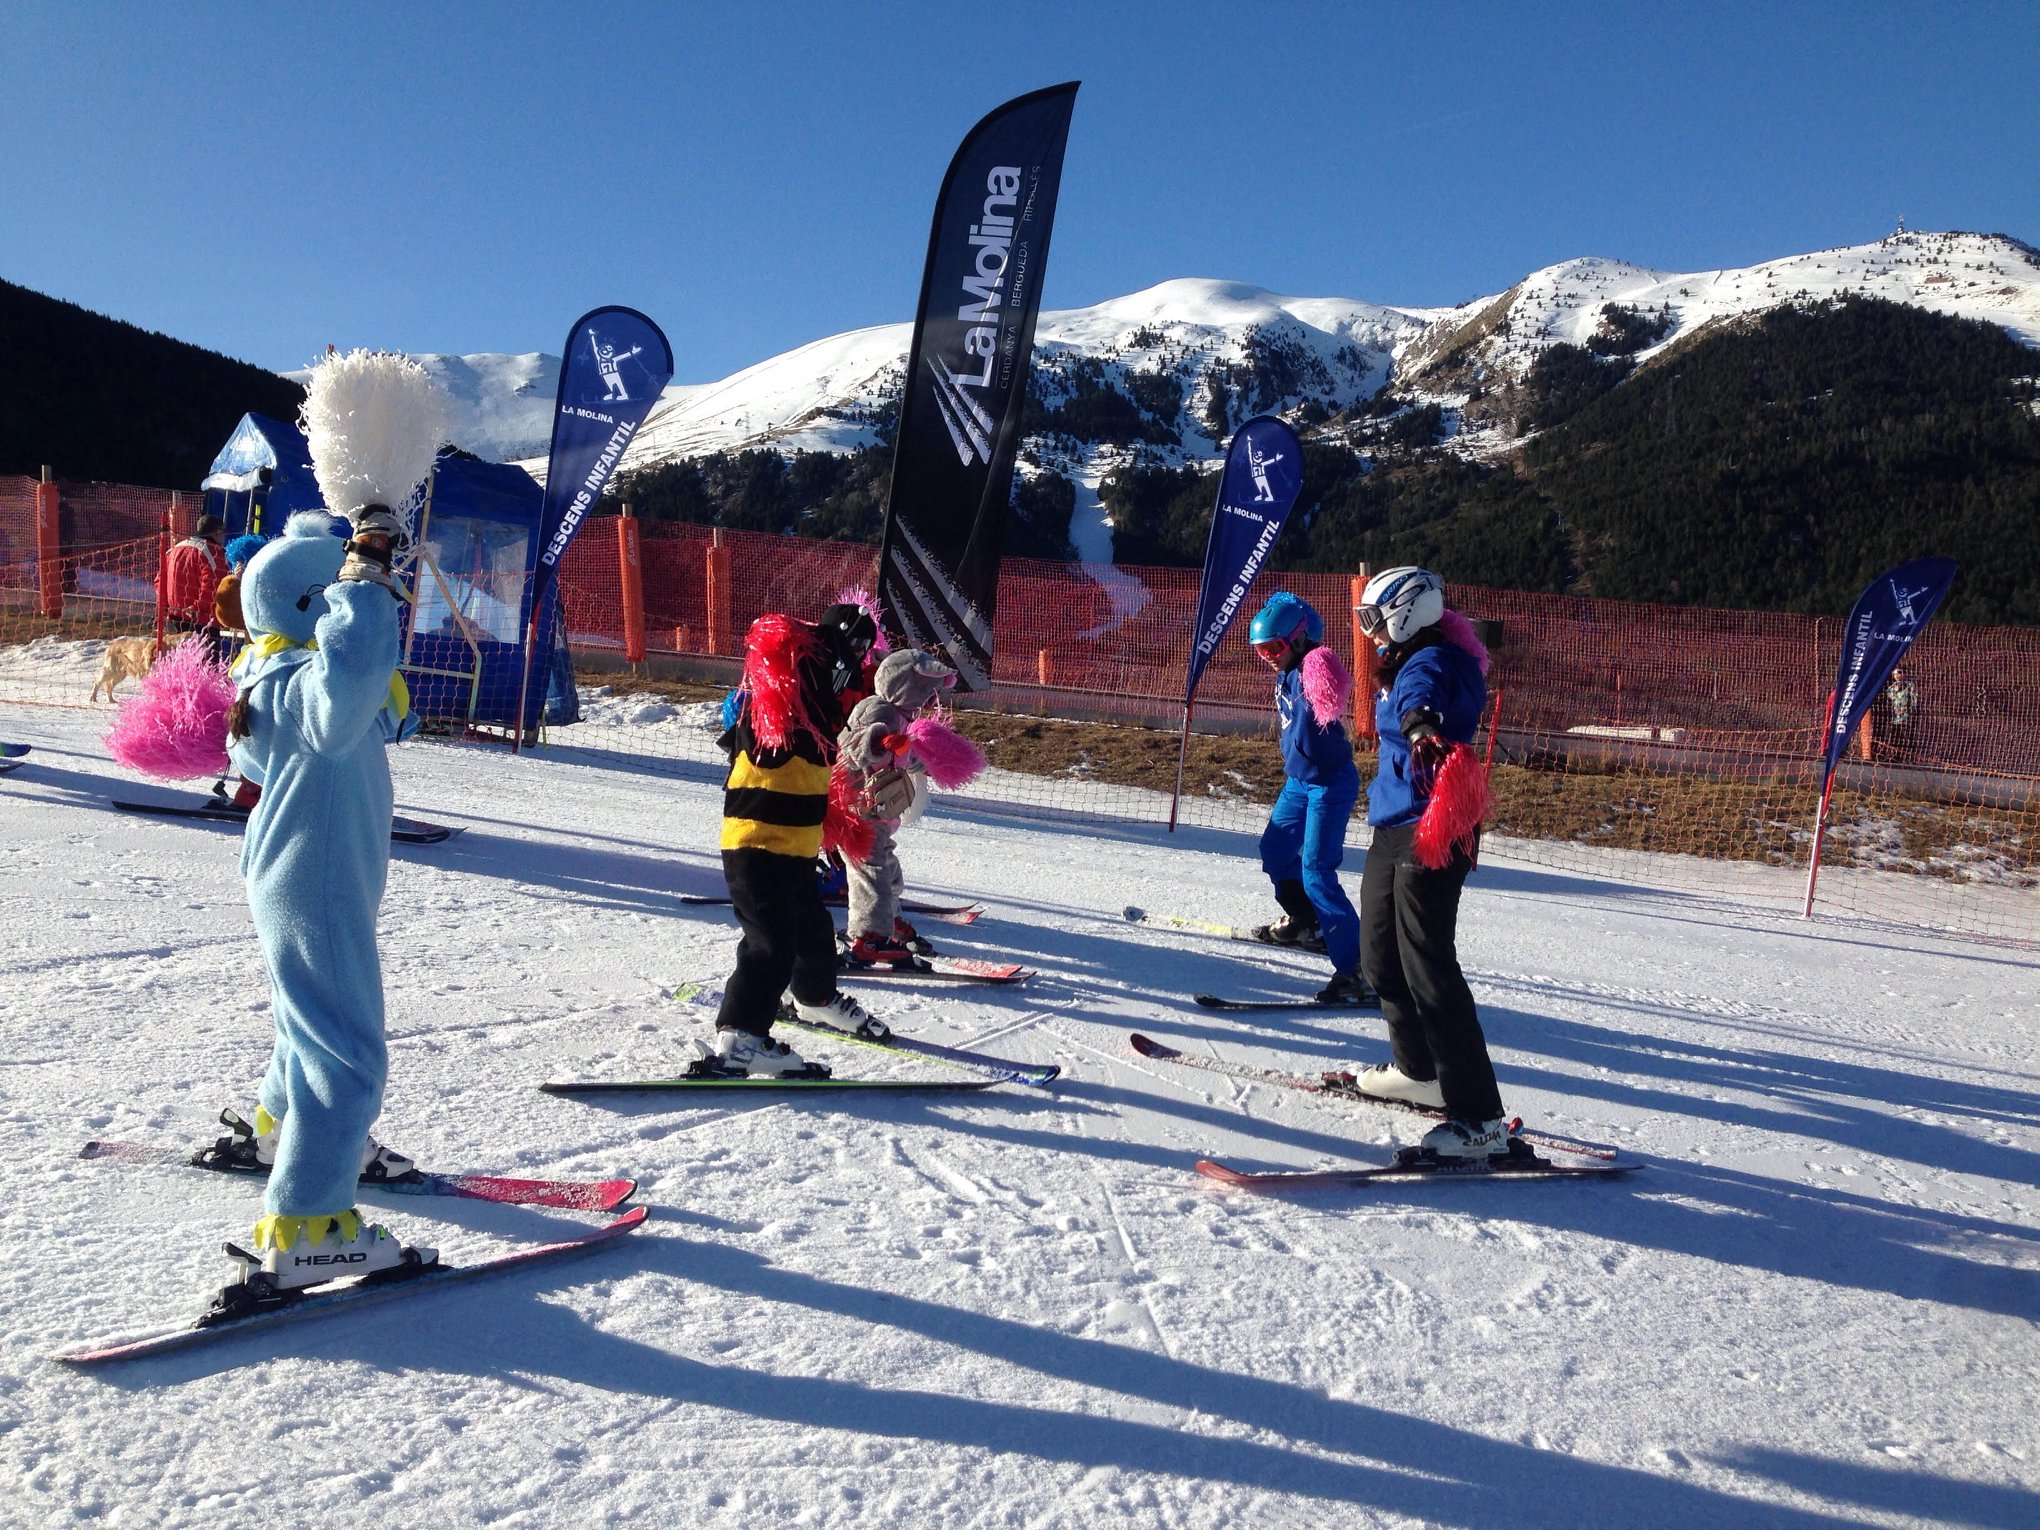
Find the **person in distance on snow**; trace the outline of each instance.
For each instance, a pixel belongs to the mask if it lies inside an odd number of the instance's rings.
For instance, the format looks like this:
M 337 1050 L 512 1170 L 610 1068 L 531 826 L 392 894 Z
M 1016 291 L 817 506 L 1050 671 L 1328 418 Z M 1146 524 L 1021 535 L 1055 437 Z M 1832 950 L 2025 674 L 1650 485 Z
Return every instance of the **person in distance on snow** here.
M 731 903 L 743 931 L 718 1014 L 716 1042 L 695 1065 L 696 1072 L 712 1075 L 826 1076 L 826 1070 L 770 1036 L 770 1027 L 789 988 L 796 1011 L 807 1020 L 878 1037 L 887 1030 L 837 987 L 838 960 L 834 924 L 822 900 L 816 869 L 831 811 L 830 785 L 838 732 L 844 724 L 840 695 L 858 676 L 878 631 L 870 615 L 855 604 L 838 603 L 811 624 L 776 613 L 760 617 L 747 632 L 745 667 L 733 719 L 721 742 L 729 759 L 720 847 Z
M 441 438 L 445 401 L 423 369 L 399 356 L 361 351 L 327 358 L 314 370 L 305 405 L 309 451 L 326 504 L 343 507 L 353 535 L 343 543 L 325 512 L 302 512 L 246 565 L 240 603 L 251 640 L 234 667 L 239 690 L 229 715 L 229 752 L 240 774 L 264 787 L 245 831 L 241 860 L 253 921 L 271 982 L 275 1040 L 249 1145 L 271 1169 L 246 1281 L 259 1273 L 280 1289 L 434 1260 L 433 1250 L 404 1250 L 385 1228 L 365 1222 L 354 1207 L 357 1181 L 400 1177 L 415 1166 L 369 1136 L 382 1104 L 388 1061 L 376 923 L 387 876 L 393 792 L 385 746 L 415 730 L 398 667 L 400 590 L 391 568 L 408 535 L 397 511 L 429 468 Z
M 1261 862 L 1284 912 L 1282 918 L 1254 931 L 1263 940 L 1324 951 L 1334 966 L 1334 977 L 1316 996 L 1320 1004 L 1365 1005 L 1374 1000 L 1360 972 L 1358 918 L 1338 879 L 1347 825 L 1358 797 L 1359 777 L 1340 716 L 1352 689 L 1352 678 L 1329 648 L 1322 646 L 1324 626 L 1318 611 L 1286 590 L 1273 595 L 1251 621 L 1249 635 L 1256 653 L 1278 673 L 1276 697 L 1286 778 L 1260 841 Z
M 1456 922 L 1463 885 L 1476 860 L 1479 821 L 1488 803 L 1484 773 L 1469 746 L 1485 704 L 1488 654 L 1464 616 L 1445 607 L 1442 580 L 1422 567 L 1397 567 L 1371 577 L 1355 614 L 1379 654 L 1376 712 L 1379 753 L 1367 811 L 1373 831 L 1361 885 L 1361 958 L 1366 977 L 1378 992 L 1394 1060 L 1362 1071 L 1356 1083 L 1363 1092 L 1445 1111 L 1449 1119 L 1425 1135 L 1421 1146 L 1440 1157 L 1475 1158 L 1507 1152 L 1507 1133 L 1497 1082 L 1471 993 L 1456 958 Z

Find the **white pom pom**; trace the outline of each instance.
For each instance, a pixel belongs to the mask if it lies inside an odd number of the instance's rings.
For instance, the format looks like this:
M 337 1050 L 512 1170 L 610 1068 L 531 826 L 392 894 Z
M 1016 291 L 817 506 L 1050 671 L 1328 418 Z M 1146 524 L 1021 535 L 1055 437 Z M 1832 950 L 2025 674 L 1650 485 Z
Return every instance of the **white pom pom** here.
M 361 350 L 326 356 L 313 368 L 301 414 L 319 487 L 328 509 L 343 514 L 371 504 L 383 504 L 402 514 L 412 493 L 427 475 L 448 432 L 449 408 L 444 393 L 422 366 L 399 354 Z

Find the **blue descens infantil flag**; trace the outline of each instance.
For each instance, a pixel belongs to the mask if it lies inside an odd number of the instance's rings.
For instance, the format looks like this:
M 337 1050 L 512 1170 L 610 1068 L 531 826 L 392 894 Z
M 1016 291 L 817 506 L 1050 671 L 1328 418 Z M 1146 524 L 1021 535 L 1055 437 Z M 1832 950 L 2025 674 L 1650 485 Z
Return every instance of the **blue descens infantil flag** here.
M 1902 564 L 1873 579 L 1856 601 L 1845 624 L 1833 708 L 1825 744 L 1821 785 L 1824 791 L 1844 748 L 1905 654 L 1945 598 L 1958 568 L 1953 559 L 1928 557 Z
M 1239 610 L 1279 534 L 1302 485 L 1302 448 L 1290 426 L 1274 416 L 1258 416 L 1241 425 L 1229 448 L 1209 535 L 1193 645 L 1186 679 L 1185 704 L 1193 698 L 1202 672 Z
M 595 309 L 575 322 L 564 349 L 541 518 L 532 608 L 535 612 L 581 522 L 593 509 L 621 457 L 675 370 L 670 345 L 654 321 L 629 307 L 611 306 Z
M 1064 150 L 1077 86 L 1074 82 L 1027 94 L 996 109 L 973 128 L 955 153 L 937 200 L 905 383 L 881 554 L 881 593 L 887 624 L 914 645 L 938 649 L 956 668 L 965 690 L 990 685 L 997 575 Z

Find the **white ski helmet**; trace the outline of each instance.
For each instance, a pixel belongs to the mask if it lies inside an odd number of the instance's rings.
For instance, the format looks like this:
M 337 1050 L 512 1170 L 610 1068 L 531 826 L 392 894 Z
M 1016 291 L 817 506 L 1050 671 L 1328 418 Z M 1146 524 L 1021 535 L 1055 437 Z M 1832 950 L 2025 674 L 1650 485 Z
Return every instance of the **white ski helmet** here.
M 1385 638 L 1391 644 L 1403 644 L 1424 628 L 1439 621 L 1444 612 L 1443 582 L 1434 573 L 1417 566 L 1401 566 L 1378 573 L 1369 579 L 1356 612 L 1362 632 L 1370 638 Z

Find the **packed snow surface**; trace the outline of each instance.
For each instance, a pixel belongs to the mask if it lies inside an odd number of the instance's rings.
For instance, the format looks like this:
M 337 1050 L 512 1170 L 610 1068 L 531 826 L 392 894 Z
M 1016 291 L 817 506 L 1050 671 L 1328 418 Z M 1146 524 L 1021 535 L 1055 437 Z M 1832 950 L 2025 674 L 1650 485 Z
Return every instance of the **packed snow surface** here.
M 92 1375 L 51 1365 L 51 1352 L 190 1316 L 224 1277 L 219 1243 L 250 1234 L 260 1187 L 191 1170 L 80 1161 L 86 1138 L 202 1146 L 222 1105 L 248 1112 L 268 1047 L 267 995 L 227 827 L 114 814 L 110 796 L 181 795 L 121 777 L 96 742 L 104 716 L 0 706 L 0 735 L 36 748 L 1 784 L 7 926 L 0 1442 L 7 1524 L 1162 1526 L 2033 1524 L 2040 1521 L 2039 1191 L 2040 973 L 2030 952 L 1774 916 L 1490 859 L 1468 888 L 1460 938 L 1511 1109 L 1544 1129 L 1615 1145 L 1645 1167 L 1617 1181 L 1423 1182 L 1277 1199 L 1227 1192 L 1190 1171 L 1202 1155 L 1260 1169 L 1379 1162 L 1422 1121 L 1133 1057 L 1134 1029 L 1199 1053 L 1309 1072 L 1384 1056 L 1379 1020 L 1352 1014 L 1213 1015 L 1192 993 L 1303 994 L 1325 975 L 1306 958 L 1126 924 L 1124 904 L 1244 924 L 1272 911 L 1248 836 L 1020 824 L 948 806 L 902 841 L 912 894 L 985 902 L 977 925 L 921 924 L 947 952 L 1024 960 L 1038 975 L 1013 988 L 859 986 L 899 1030 L 1066 1070 L 1051 1091 L 1004 1086 L 974 1096 L 568 1101 L 535 1090 L 545 1077 L 675 1072 L 708 1022 L 673 986 L 726 975 L 737 934 L 725 911 L 678 900 L 720 890 L 714 776 L 646 774 L 581 751 L 408 745 L 394 753 L 400 811 L 465 828 L 445 845 L 397 848 L 382 922 L 392 1073 L 379 1135 L 433 1168 L 639 1179 L 652 1220 L 621 1244 L 586 1257 Z M 476 1203 L 363 1197 L 396 1231 L 461 1261 L 561 1235 L 589 1218 Z M 958 1076 L 866 1049 L 799 1042 L 847 1075 Z

